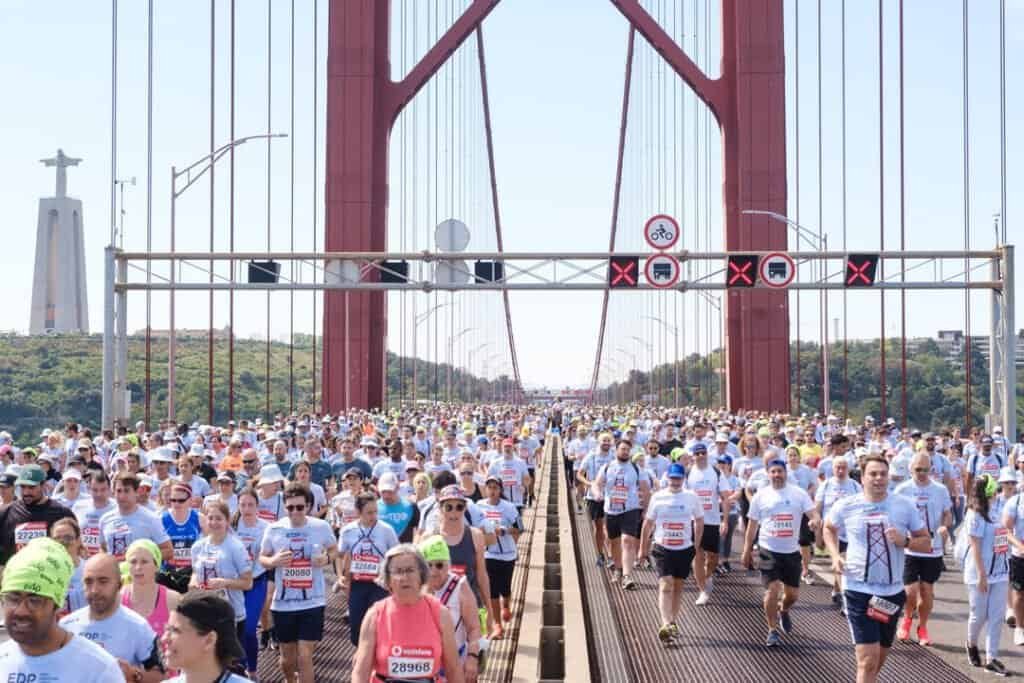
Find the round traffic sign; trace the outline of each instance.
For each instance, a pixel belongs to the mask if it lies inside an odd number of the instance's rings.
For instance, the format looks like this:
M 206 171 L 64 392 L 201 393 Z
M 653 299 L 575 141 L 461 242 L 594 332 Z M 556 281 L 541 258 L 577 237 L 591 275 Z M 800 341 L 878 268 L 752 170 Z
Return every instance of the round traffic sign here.
M 786 288 L 794 279 L 796 275 L 796 266 L 794 260 L 785 252 L 772 252 L 761 258 L 759 268 L 760 281 L 766 286 L 772 288 Z
M 668 215 L 661 214 L 651 217 L 644 225 L 644 238 L 653 249 L 664 250 L 671 249 L 677 242 L 680 236 L 680 229 L 675 219 Z
M 674 256 L 667 254 L 658 254 L 647 258 L 645 265 L 645 277 L 650 285 L 657 288 L 671 288 L 678 282 L 681 270 L 679 262 Z
M 435 242 L 438 249 L 444 252 L 460 252 L 465 250 L 469 243 L 470 239 L 470 232 L 468 228 L 462 221 L 453 218 L 444 220 L 436 226 L 435 233 Z

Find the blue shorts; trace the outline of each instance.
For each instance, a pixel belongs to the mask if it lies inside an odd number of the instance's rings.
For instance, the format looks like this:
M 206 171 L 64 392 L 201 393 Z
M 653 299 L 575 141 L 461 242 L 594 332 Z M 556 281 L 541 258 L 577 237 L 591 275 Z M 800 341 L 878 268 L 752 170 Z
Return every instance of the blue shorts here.
M 906 593 L 902 591 L 893 595 L 879 596 L 888 601 L 899 605 L 900 609 L 890 617 L 888 623 L 883 623 L 871 618 L 867 614 L 869 600 L 873 596 L 860 592 L 847 590 L 843 593 L 849 626 L 854 644 L 873 644 L 877 643 L 886 648 L 892 647 L 902 610 L 906 600 Z

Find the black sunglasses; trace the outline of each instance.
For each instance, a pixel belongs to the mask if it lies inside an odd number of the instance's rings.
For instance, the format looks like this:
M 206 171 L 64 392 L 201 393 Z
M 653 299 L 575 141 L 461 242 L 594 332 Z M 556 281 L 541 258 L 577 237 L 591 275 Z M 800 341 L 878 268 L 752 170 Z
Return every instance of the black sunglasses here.
M 288 512 L 292 512 L 303 511 L 307 508 L 305 504 L 301 504 L 299 505 L 286 505 L 285 508 Z

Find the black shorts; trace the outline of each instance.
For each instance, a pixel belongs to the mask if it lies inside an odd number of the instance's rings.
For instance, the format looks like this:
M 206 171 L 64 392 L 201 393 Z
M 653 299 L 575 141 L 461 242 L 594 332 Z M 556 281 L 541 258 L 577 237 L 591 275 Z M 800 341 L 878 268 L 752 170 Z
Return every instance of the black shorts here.
M 892 647 L 900 615 L 906 600 L 906 594 L 902 591 L 895 595 L 882 596 L 885 600 L 900 605 L 900 610 L 890 617 L 887 623 L 880 622 L 867 616 L 868 604 L 872 596 L 868 594 L 854 591 L 846 590 L 843 595 L 851 634 L 854 644 L 871 644 L 878 643 L 881 647 L 888 648 Z
M 324 623 L 324 606 L 302 610 L 292 611 L 271 611 L 275 636 L 280 643 L 293 643 L 299 641 L 317 642 L 322 640 Z
M 603 501 L 586 500 L 589 515 L 592 521 L 597 521 L 603 519 L 605 516 Z
M 641 512 L 638 508 L 634 510 L 630 510 L 618 515 L 607 515 L 606 520 L 606 524 L 607 534 L 609 539 L 616 539 L 623 535 L 627 535 L 639 539 L 641 527 Z
M 1024 558 L 1020 557 L 1010 556 L 1009 571 L 1010 586 L 1013 590 L 1018 591 L 1024 590 Z
M 490 590 L 490 597 L 492 600 L 500 597 L 508 598 L 511 594 L 511 589 L 513 574 L 516 562 L 513 560 L 510 561 L 486 558 L 485 560 L 486 570 L 489 578 Z
M 805 513 L 802 517 L 799 534 L 799 545 L 802 547 L 809 547 L 813 545 L 815 539 L 815 535 L 809 527 L 809 518 Z
M 659 578 L 670 577 L 677 579 L 686 579 L 690 574 L 695 553 L 695 547 L 691 546 L 682 550 L 669 550 L 659 545 L 654 545 L 651 552 L 651 558 Z
M 799 588 L 802 571 L 802 560 L 800 552 L 790 553 L 776 553 L 764 548 L 759 548 L 759 567 L 763 584 L 767 586 L 774 581 L 781 581 L 784 585 L 794 588 Z
M 904 585 L 910 585 L 920 581 L 931 584 L 937 583 L 944 569 L 943 557 L 921 557 L 905 554 L 905 560 L 903 578 Z
M 847 550 L 848 544 L 848 542 L 843 540 L 839 540 L 838 543 L 839 550 L 841 554 L 845 554 Z
M 720 525 L 705 523 L 702 536 L 700 542 L 700 548 L 705 552 L 717 554 L 720 548 Z
M 528 467 L 528 473 L 531 479 L 531 480 L 535 479 L 535 468 L 533 467 Z

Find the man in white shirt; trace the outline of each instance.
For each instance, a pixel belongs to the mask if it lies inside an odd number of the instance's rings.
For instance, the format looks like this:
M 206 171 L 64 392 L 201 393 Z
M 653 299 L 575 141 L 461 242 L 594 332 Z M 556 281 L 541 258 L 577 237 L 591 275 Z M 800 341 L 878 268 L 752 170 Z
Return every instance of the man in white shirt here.
M 820 518 L 811 499 L 803 489 L 787 483 L 787 468 L 783 459 L 769 461 L 767 468 L 770 486 L 759 489 L 751 500 L 742 563 L 749 568 L 753 569 L 752 548 L 756 538 L 759 548 L 759 566 L 765 588 L 764 611 L 769 631 L 765 645 L 770 648 L 776 647 L 781 643 L 780 626 L 783 633 L 789 634 L 792 630 L 791 608 L 798 599 L 801 574 L 801 558 L 799 542 L 800 521 L 804 514 L 808 514 L 810 527 L 813 531 L 820 525 Z
M 690 573 L 695 553 L 694 539 L 702 537 L 704 528 L 704 516 L 700 501 L 695 494 L 684 489 L 685 469 L 678 463 L 669 466 L 667 471 L 668 485 L 651 496 L 641 534 L 641 557 L 651 557 L 659 576 L 659 606 L 662 622 L 658 635 L 663 642 L 667 642 L 678 635 L 679 631 L 676 621 L 680 610 L 683 584 Z
M 117 560 L 111 555 L 103 553 L 90 558 L 85 564 L 83 572 L 83 583 L 88 604 L 61 619 L 60 625 L 72 633 L 92 641 L 116 658 L 126 680 L 141 683 L 157 683 L 164 679 L 164 669 L 161 663 L 159 645 L 156 635 L 145 618 L 120 603 L 121 578 Z

